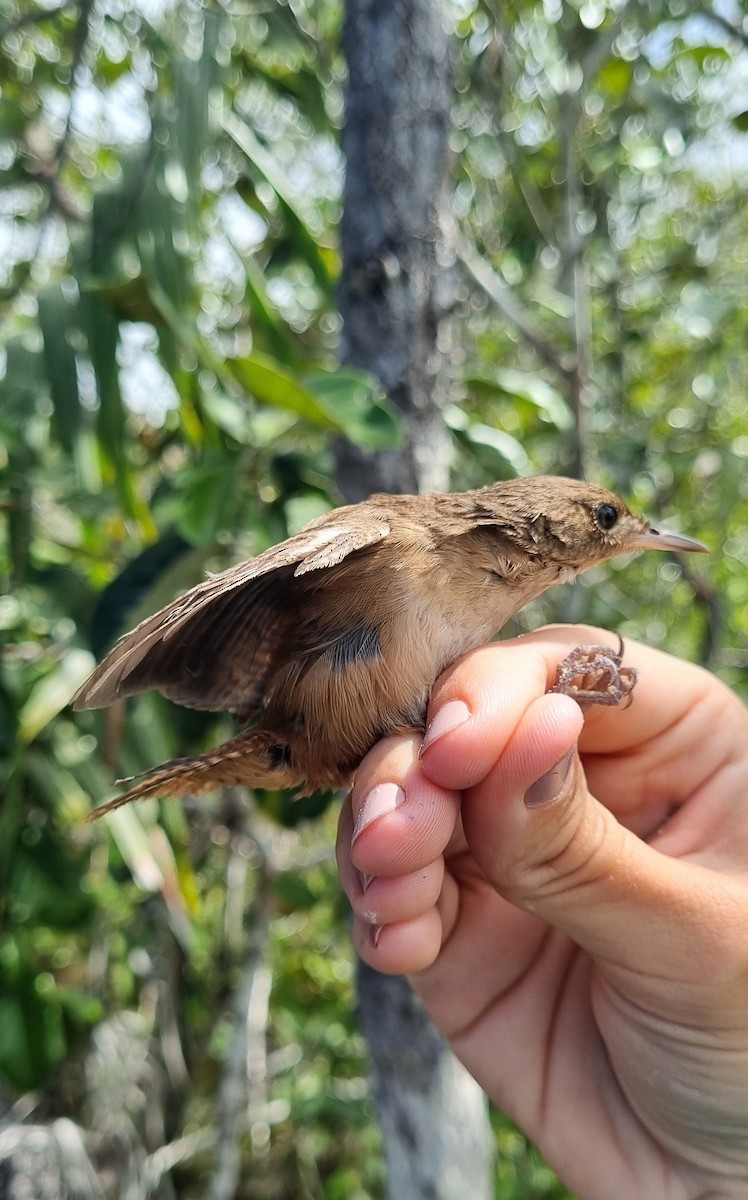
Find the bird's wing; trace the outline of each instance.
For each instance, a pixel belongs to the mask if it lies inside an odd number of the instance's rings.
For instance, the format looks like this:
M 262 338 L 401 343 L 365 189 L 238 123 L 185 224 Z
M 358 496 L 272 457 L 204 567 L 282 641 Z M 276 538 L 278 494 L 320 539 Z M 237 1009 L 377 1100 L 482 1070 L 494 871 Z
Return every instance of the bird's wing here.
M 384 513 L 353 506 L 328 515 L 286 541 L 201 583 L 147 619 L 120 640 L 76 694 L 72 702 L 77 709 L 104 707 L 119 698 L 156 688 L 181 705 L 205 710 L 249 713 L 261 702 L 266 679 L 289 631 L 299 621 L 301 588 L 293 587 L 293 578 L 335 566 L 350 554 L 385 539 L 392 529 Z

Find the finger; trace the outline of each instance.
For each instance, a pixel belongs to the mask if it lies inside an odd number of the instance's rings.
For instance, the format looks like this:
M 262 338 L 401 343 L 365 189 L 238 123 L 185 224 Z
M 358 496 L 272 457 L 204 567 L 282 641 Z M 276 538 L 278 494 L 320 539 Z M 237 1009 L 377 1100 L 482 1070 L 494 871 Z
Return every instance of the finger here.
M 342 806 L 338 827 L 336 854 L 341 883 L 354 911 L 353 937 L 359 953 L 368 963 L 385 973 L 413 973 L 422 971 L 434 962 L 457 917 L 458 897 L 454 880 L 444 876 L 444 860 L 441 855 L 417 871 L 402 876 L 382 877 L 368 875 L 354 867 L 351 851 L 354 822 L 350 794 Z
M 623 664 L 637 669 L 639 676 L 629 707 L 620 708 L 591 705 L 585 708 L 585 730 L 580 740 L 580 750 L 604 754 L 617 753 L 656 740 L 675 723 L 704 704 L 709 705 L 709 713 L 699 712 L 699 719 L 727 712 L 741 726 L 732 733 L 734 743 L 742 749 L 748 716 L 744 707 L 734 693 L 708 672 L 692 663 L 631 640 L 626 640 L 623 649 Z M 542 651 L 552 674 L 552 683 L 558 663 L 580 644 L 616 645 L 617 636 L 598 628 L 584 625 L 564 626 L 547 626 L 523 638 L 502 644 L 496 649 L 524 644 Z
M 697 852 L 722 829 L 725 849 L 737 837 L 748 848 L 748 823 L 740 822 L 735 804 L 730 805 L 731 782 L 727 768 L 743 757 L 748 737 L 748 714 L 734 695 L 711 675 L 697 667 L 635 643 L 625 643 L 624 664 L 638 668 L 639 681 L 628 709 L 587 705 L 579 745 L 596 795 L 631 829 L 650 838 L 689 797 L 701 801 L 700 788 L 710 787 L 713 816 L 708 826 L 700 822 L 701 839 L 694 840 L 695 826 L 684 821 L 682 829 L 671 826 L 670 833 L 683 833 L 672 852 Z M 467 655 L 441 676 L 433 691 L 427 733 L 421 753 L 423 771 L 439 785 L 461 789 L 472 786 L 490 770 L 528 706 L 554 682 L 558 664 L 579 644 L 614 642 L 610 634 L 587 626 L 556 626 L 510 642 L 484 647 Z
M 639 677 L 632 704 L 624 710 L 591 705 L 585 707 L 585 725 L 578 742 L 591 792 L 616 814 L 618 820 L 665 853 L 675 857 L 693 856 L 703 864 L 723 869 L 748 867 L 748 827 L 741 804 L 735 800 L 748 792 L 748 711 L 733 692 L 708 672 L 694 665 L 632 641 L 624 646 L 624 663 L 637 669 Z M 570 636 L 599 639 L 601 631 L 584 627 L 551 627 L 537 632 L 538 639 L 555 648 L 561 633 L 565 653 Z
M 341 880 L 354 910 L 354 941 L 363 959 L 385 973 L 417 973 L 433 963 L 439 953 L 445 932 L 453 925 L 457 910 L 456 886 L 452 880 L 445 880 L 443 853 L 453 836 L 459 813 L 459 795 L 436 785 L 421 772 L 418 756 L 421 738 L 415 736 L 390 738 L 378 744 L 360 765 L 352 794 L 342 808 L 336 849 Z
M 381 877 L 403 876 L 427 867 L 442 855 L 452 836 L 459 811 L 459 797 L 454 791 L 437 785 L 422 772 L 418 756 L 421 738 L 414 735 L 409 737 L 391 737 L 379 743 L 365 758 L 358 770 L 351 798 L 351 810 L 353 819 L 351 861 L 356 868 L 367 875 Z
M 530 705 L 545 693 L 554 680 L 558 663 L 566 654 L 561 640 L 533 642 L 528 638 L 484 647 L 465 656 L 442 675 L 432 693 L 426 734 L 420 752 L 423 769 L 430 779 L 444 787 L 462 791 L 474 785 L 486 775 L 498 758 Z M 574 740 L 583 727 L 580 706 L 575 705 L 575 725 Z
M 438 956 L 442 941 L 442 921 L 438 910 L 434 908 L 417 918 L 380 927 L 373 927 L 359 917 L 354 921 L 353 940 L 360 957 L 376 969 L 387 974 L 411 974 L 418 973 L 431 966 Z
M 744 947 L 748 932 L 745 885 L 741 878 L 721 875 L 664 856 L 622 827 L 612 814 L 590 795 L 581 767 L 566 736 L 570 730 L 567 696 L 544 695 L 529 706 L 503 754 L 490 774 L 464 797 L 463 820 L 467 840 L 478 863 L 495 888 L 513 904 L 548 922 L 590 952 L 609 975 L 625 976 L 629 990 L 651 1005 L 650 989 L 658 989 L 664 976 L 679 980 L 683 989 L 713 990 L 717 1012 L 725 986 L 731 986 L 739 1004 L 745 1004 Z M 693 961 L 714 963 L 714 977 L 694 979 Z
M 422 915 L 437 905 L 441 893 L 444 875 L 444 861 L 442 855 L 415 871 L 399 876 L 387 878 L 369 875 L 355 868 L 351 855 L 351 836 L 354 827 L 349 796 L 341 810 L 336 848 L 336 855 L 341 883 L 355 914 L 366 924 L 374 928 L 415 918 Z

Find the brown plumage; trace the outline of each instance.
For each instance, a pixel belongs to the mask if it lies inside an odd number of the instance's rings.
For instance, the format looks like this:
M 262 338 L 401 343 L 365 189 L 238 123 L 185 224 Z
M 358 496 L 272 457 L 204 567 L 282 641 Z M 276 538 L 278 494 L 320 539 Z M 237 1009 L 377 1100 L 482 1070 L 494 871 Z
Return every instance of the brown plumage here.
M 141 796 L 196 793 L 229 784 L 268 788 L 335 788 L 347 785 L 362 757 L 382 735 L 423 727 L 431 684 L 459 655 L 491 639 L 519 609 L 554 583 L 570 581 L 579 571 L 619 554 L 646 548 L 681 551 L 707 549 L 693 539 L 655 530 L 607 490 L 567 478 L 539 477 L 509 481 L 465 493 L 416 496 L 376 495 L 361 504 L 336 509 L 277 546 L 202 582 L 122 638 L 74 697 L 76 708 L 95 708 L 152 688 L 188 708 L 230 712 L 249 727 L 208 754 L 170 761 L 140 777 L 132 788 L 95 812 L 94 818 Z

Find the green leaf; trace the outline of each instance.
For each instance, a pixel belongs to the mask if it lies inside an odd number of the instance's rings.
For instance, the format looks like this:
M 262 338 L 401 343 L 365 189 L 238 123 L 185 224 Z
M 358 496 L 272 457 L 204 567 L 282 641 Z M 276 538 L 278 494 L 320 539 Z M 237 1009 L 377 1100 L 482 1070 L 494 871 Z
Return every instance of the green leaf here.
M 83 860 L 80 855 L 73 855 L 59 838 L 51 836 L 49 828 L 31 825 L 23 829 L 17 843 L 8 874 L 6 902 L 10 916 L 18 925 L 37 926 L 43 924 L 57 930 L 76 929 L 86 922 L 93 909 L 91 898 L 81 888 Z
M 222 124 L 225 131 L 242 151 L 255 169 L 275 193 L 287 225 L 288 231 L 298 253 L 309 265 L 319 285 L 327 292 L 331 291 L 335 281 L 335 275 L 313 232 L 299 210 L 288 183 L 279 167 L 279 160 L 264 147 L 250 128 L 235 112 L 225 112 L 222 118 Z
M 2 382 L 3 393 L 2 418 L 9 418 L 8 425 L 10 430 L 16 429 L 19 441 L 26 441 L 22 436 L 25 427 L 22 418 L 28 418 L 41 392 L 48 384 L 41 342 L 38 337 L 20 336 L 8 340 L 5 346 L 6 357 L 5 372 Z
M 178 490 L 171 505 L 165 506 L 167 513 L 170 509 L 180 531 L 189 542 L 198 545 L 208 545 L 214 541 L 217 533 L 231 524 L 235 498 L 242 486 L 243 463 L 238 455 L 227 454 L 208 457 L 195 467 L 187 469 L 181 474 Z
M 572 413 L 560 392 L 537 375 L 508 368 L 497 368 L 491 377 L 476 373 L 467 375 L 465 379 L 466 384 L 489 393 L 517 398 L 530 404 L 538 410 L 546 421 L 552 424 L 560 431 L 569 430 L 573 424 Z
M 280 312 L 267 293 L 265 278 L 254 257 L 243 256 L 243 262 L 246 278 L 246 292 L 249 303 L 251 324 L 255 334 L 258 327 L 264 331 L 270 348 L 274 355 L 288 361 L 296 357 L 296 351 L 291 333 Z
M 191 42 L 201 39 L 201 51 L 199 56 L 173 55 L 171 69 L 174 98 L 172 126 L 186 178 L 192 180 L 199 179 L 203 154 L 209 141 L 211 107 L 210 102 L 212 90 L 219 82 L 219 70 L 216 53 L 221 27 L 226 18 L 219 6 L 196 5 L 185 7 L 181 19 L 186 23 L 185 38 Z M 188 192 L 188 198 L 193 204 L 200 190 L 192 187 Z
M 324 404 L 331 418 L 336 421 L 350 441 L 369 451 L 396 448 L 401 442 L 402 433 L 395 411 L 386 398 L 380 386 L 374 377 L 350 368 L 340 368 L 329 372 L 317 371 L 304 377 L 306 384 Z
M 62 658 L 55 668 L 33 688 L 19 714 L 19 739 L 24 744 L 29 744 L 70 702 L 71 696 L 94 666 L 94 659 L 86 650 L 70 649 Z
M 597 84 L 617 101 L 623 98 L 630 86 L 633 76 L 633 64 L 616 57 L 608 59 L 603 65 L 597 75 Z
M 294 912 L 313 908 L 319 901 L 319 897 L 315 891 L 310 885 L 308 873 L 302 874 L 291 872 L 285 872 L 276 876 L 273 882 L 273 889 L 281 905 L 285 910 Z
M 497 452 L 512 468 L 515 473 L 521 476 L 533 474 L 533 467 L 532 463 L 518 439 L 503 431 L 481 423 L 470 424 L 464 432 L 468 441 L 474 445 L 487 447 Z
M 54 407 L 53 428 L 56 439 L 68 453 L 73 454 L 83 424 L 81 400 L 79 393 L 75 352 L 72 342 L 72 333 L 77 324 L 77 305 L 69 301 L 59 285 L 43 291 L 38 299 L 40 328 L 42 332 L 47 379 Z
M 314 425 L 340 432 L 344 431 L 343 425 L 329 410 L 312 388 L 303 386 L 283 367 L 271 357 L 260 354 L 253 354 L 240 358 L 226 359 L 225 369 L 249 392 L 261 403 L 292 412 L 300 418 Z
M 36 978 L 32 972 L 24 973 L 23 977 L 12 982 L 5 979 L 0 969 L 0 1074 L 17 1089 L 24 1091 L 40 1086 L 64 1056 L 66 1049 L 61 1010 L 54 996 L 40 996 L 36 988 Z

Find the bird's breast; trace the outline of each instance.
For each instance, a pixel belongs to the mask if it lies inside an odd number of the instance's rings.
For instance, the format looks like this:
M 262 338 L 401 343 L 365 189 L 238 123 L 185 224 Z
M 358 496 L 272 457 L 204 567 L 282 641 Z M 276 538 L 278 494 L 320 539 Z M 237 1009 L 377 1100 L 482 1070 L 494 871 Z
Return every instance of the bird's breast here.
M 336 587 L 325 586 L 308 596 L 285 663 L 274 677 L 267 699 L 264 724 L 291 730 L 293 743 L 306 755 L 343 766 L 354 766 L 379 738 L 399 729 L 424 726 L 431 687 L 443 670 L 468 651 L 490 640 L 512 615 L 537 593 L 531 582 L 502 579 L 471 557 L 420 554 L 400 557 L 374 571 L 340 571 Z

